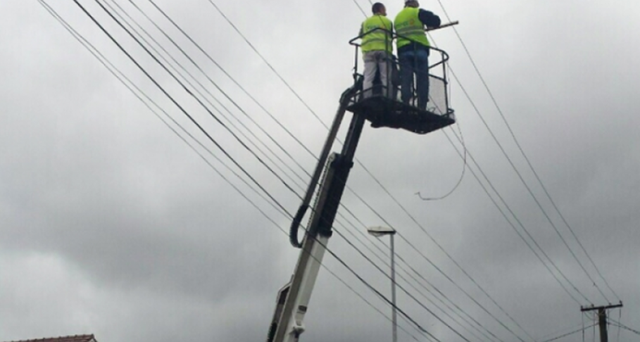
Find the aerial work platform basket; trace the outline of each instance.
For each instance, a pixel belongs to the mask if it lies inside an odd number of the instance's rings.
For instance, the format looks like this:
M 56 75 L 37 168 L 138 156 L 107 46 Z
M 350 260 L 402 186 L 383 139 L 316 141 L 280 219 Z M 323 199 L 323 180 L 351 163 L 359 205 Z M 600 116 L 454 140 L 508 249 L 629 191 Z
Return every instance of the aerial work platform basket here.
M 401 98 L 402 90 L 401 83 L 402 67 L 407 67 L 407 63 L 401 65 L 395 56 L 385 59 L 388 84 L 383 86 L 378 72 L 371 88 L 363 89 L 364 70 L 358 68 L 364 63 L 357 63 L 360 59 L 359 52 L 363 35 L 359 35 L 348 42 L 355 47 L 354 82 L 353 89 L 347 111 L 364 115 L 374 128 L 383 127 L 404 129 L 419 134 L 425 134 L 445 127 L 455 123 L 454 111 L 449 105 L 449 100 L 446 64 L 449 58 L 448 54 L 444 51 L 436 48 L 430 47 L 428 71 L 429 87 L 429 101 L 423 109 L 418 106 L 418 100 L 416 76 L 413 72 L 410 84 L 411 88 L 411 97 L 404 103 Z M 409 66 L 416 70 L 415 66 Z M 366 34 L 371 34 L 375 30 Z M 398 36 L 394 34 L 394 38 Z M 387 30 L 377 29 L 383 31 Z

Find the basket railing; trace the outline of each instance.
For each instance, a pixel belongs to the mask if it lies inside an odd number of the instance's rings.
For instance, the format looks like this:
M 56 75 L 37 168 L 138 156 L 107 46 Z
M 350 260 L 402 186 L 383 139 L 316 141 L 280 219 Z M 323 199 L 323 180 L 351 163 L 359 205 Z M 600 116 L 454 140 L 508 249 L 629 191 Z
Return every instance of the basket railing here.
M 376 29 L 360 35 L 350 40 L 349 44 L 355 47 L 355 58 L 353 72 L 355 87 L 359 89 L 352 98 L 352 102 L 357 102 L 368 96 L 381 96 L 390 97 L 401 102 L 401 66 L 395 55 L 390 54 L 386 60 L 387 66 L 387 77 L 388 83 L 385 87 L 379 82 L 374 82 L 372 89 L 362 89 L 363 71 L 363 63 L 360 63 L 360 53 L 362 42 L 362 38 L 369 34 L 378 33 L 381 31 L 385 32 L 385 37 L 391 37 L 391 41 L 386 44 L 390 44 L 399 37 L 410 40 L 412 39 L 397 34 L 382 28 L 376 28 Z M 429 101 L 426 110 L 432 113 L 440 115 L 451 115 L 453 112 L 449 105 L 447 70 L 446 64 L 449 59 L 449 55 L 443 50 L 433 47 L 428 47 L 429 53 L 429 63 L 427 72 L 429 76 Z M 409 104 L 417 108 L 417 91 L 416 77 L 412 77 L 411 83 L 413 92 Z M 412 69 L 417 72 L 417 67 Z

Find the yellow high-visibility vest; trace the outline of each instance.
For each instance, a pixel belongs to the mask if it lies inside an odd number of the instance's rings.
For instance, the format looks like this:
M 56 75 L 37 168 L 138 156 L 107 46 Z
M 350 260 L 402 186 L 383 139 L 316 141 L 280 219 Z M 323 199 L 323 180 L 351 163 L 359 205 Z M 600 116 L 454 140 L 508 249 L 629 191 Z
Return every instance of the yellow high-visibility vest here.
M 362 32 L 364 35 L 362 38 L 362 43 L 361 48 L 363 53 L 374 51 L 385 51 L 392 53 L 393 48 L 392 41 L 392 37 L 391 33 L 393 26 L 392 22 L 384 16 L 377 14 L 365 20 L 362 25 Z
M 400 48 L 414 42 L 429 47 L 430 45 L 425 32 L 423 23 L 419 20 L 419 8 L 406 7 L 397 15 L 394 21 L 397 35 L 397 47 Z

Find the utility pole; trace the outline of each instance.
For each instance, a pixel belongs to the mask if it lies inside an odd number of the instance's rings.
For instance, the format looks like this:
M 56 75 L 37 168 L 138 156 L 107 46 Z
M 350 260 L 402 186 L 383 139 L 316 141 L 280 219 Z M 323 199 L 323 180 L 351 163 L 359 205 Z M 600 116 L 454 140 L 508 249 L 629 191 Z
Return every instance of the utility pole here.
M 601 342 L 608 342 L 607 321 L 607 310 L 624 307 L 621 301 L 619 304 L 606 306 L 594 307 L 594 306 L 586 308 L 581 306 L 581 312 L 597 311 L 598 318 L 599 322 L 600 336 Z

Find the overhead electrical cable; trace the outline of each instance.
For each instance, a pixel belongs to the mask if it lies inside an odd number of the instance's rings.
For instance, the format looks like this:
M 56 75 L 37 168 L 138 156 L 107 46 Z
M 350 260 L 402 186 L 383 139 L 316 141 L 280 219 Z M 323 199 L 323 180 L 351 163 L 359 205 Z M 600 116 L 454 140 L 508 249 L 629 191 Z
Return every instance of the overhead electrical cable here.
M 496 143 L 520 180 L 529 193 L 536 204 L 568 250 L 592 283 L 607 302 L 609 302 L 605 295 L 595 282 L 584 266 L 582 264 L 573 251 L 566 240 L 562 235 L 553 221 L 547 213 L 520 172 L 515 165 L 512 159 L 511 159 L 502 145 L 498 140 L 496 136 L 480 112 L 476 105 L 472 102 L 473 107 L 483 123 L 490 133 Z M 453 71 L 452 69 L 452 74 L 463 90 L 464 94 L 468 96 L 468 94 Z M 593 302 L 587 299 L 591 304 Z M 472 101 L 469 96 L 469 101 Z
M 503 203 L 507 208 L 513 217 L 519 222 L 521 227 L 538 248 L 548 260 L 554 267 L 562 276 L 574 289 L 577 293 L 581 295 L 587 302 L 592 303 L 564 274 L 544 251 L 533 237 L 526 228 L 522 225 L 514 212 L 510 208 L 502 198 L 499 193 L 491 183 L 486 175 L 482 170 L 479 164 L 474 160 L 474 162 L 478 168 L 482 173 L 485 179 L 491 186 L 494 191 L 499 197 Z M 475 103 L 471 98 L 467 91 L 450 67 L 452 74 L 458 83 L 466 97 L 472 106 L 484 122 L 484 119 L 480 113 Z M 456 135 L 458 141 L 462 143 L 462 138 Z M 447 135 L 453 147 L 457 149 L 453 143 Z M 502 148 L 501 144 L 495 139 L 497 144 Z M 485 122 L 485 124 L 491 133 L 493 133 Z M 467 153 L 469 153 L 467 149 L 465 149 L 465 158 Z M 518 173 L 517 168 L 516 170 L 514 165 L 514 170 Z M 541 208 L 545 215 L 544 209 Z M 454 135 L 455 135 L 455 131 L 452 131 Z M 509 159 L 508 155 L 504 155 Z M 529 193 L 533 195 L 532 191 Z M 539 260 L 544 263 L 542 259 Z M 523 238 L 519 233 L 518 235 Z M 462 154 L 459 154 L 462 158 Z M 525 242 L 526 244 L 526 239 L 524 239 Z M 521 178 L 522 182 L 524 180 Z M 527 186 L 525 182 L 525 187 Z M 527 243 L 528 247 L 530 245 Z
M 137 25 L 140 29 L 144 31 L 146 35 L 150 37 L 158 46 L 160 44 L 143 28 L 132 18 L 127 14 L 127 17 Z M 345 225 L 345 231 L 352 235 L 357 241 L 367 248 L 368 246 L 354 234 L 348 228 L 347 230 Z M 198 66 L 197 65 L 191 58 L 187 56 L 198 68 L 208 79 L 208 75 L 206 75 L 202 69 Z M 118 4 L 113 1 L 120 10 L 124 12 L 124 8 L 123 10 Z M 185 54 L 183 49 L 182 49 L 174 43 L 178 49 L 184 53 L 186 56 L 186 52 Z M 165 53 L 169 55 L 171 54 L 163 48 L 162 48 Z M 179 64 L 180 63 L 173 58 L 173 57 L 171 58 L 174 62 Z M 193 79 L 197 82 L 197 80 L 193 75 L 189 74 Z M 355 225 L 352 224 L 354 223 L 349 222 L 354 227 L 355 229 Z M 188 73 L 189 72 L 185 70 L 183 66 L 182 68 L 184 70 Z M 119 17 L 122 19 L 123 19 L 120 15 Z M 167 36 L 167 38 L 171 39 L 171 38 Z M 202 84 L 198 83 L 202 86 L 203 88 Z M 202 96 L 203 96 L 201 93 L 199 94 Z M 360 232 L 360 230 L 356 230 L 359 232 Z M 294 173 L 296 172 L 292 170 Z M 280 160 L 283 162 L 285 161 Z M 245 128 L 247 127 L 245 126 L 244 126 Z M 302 186 L 301 189 L 303 189 Z M 363 233 L 362 233 L 363 235 L 365 234 Z
M 272 134 L 268 132 L 258 123 L 234 100 L 203 70 L 198 63 L 193 60 L 175 40 L 168 35 L 162 28 L 141 9 L 136 4 L 131 1 L 131 4 L 157 29 L 162 33 L 164 37 L 172 43 L 180 53 L 186 57 L 190 63 L 194 65 L 217 90 L 229 101 L 250 121 L 272 142 L 302 170 L 307 172 L 286 149 L 274 138 Z M 267 147 L 272 154 L 292 172 L 295 173 L 298 178 L 306 183 L 309 179 L 304 179 L 290 167 L 273 151 Z M 266 147 L 266 144 L 259 139 L 246 125 L 242 124 L 248 131 Z M 199 82 L 196 77 L 192 77 L 205 91 L 207 88 Z M 124 12 L 124 9 L 114 0 L 111 1 L 115 4 Z M 140 24 L 128 15 L 127 16 L 140 27 Z M 161 48 L 162 45 L 152 38 Z M 152 36 L 142 28 L 150 38 Z M 230 114 L 231 110 L 225 108 Z
M 367 16 L 366 12 L 364 10 L 357 1 L 358 0 L 353 0 L 354 3 L 365 17 Z
M 566 334 L 567 332 L 571 332 L 580 328 L 582 328 L 582 333 L 586 328 L 584 324 L 584 320 L 581 321 L 583 322 L 574 325 L 574 326 L 568 328 L 564 328 L 554 332 L 545 334 L 536 340 L 538 340 L 543 341 L 550 338 L 555 338 L 558 336 Z
M 173 127 L 164 119 L 158 114 L 157 110 L 161 111 L 173 124 L 179 127 L 182 132 L 190 138 L 250 188 L 252 187 L 246 180 L 214 154 L 201 142 L 172 117 L 113 64 L 94 46 L 78 32 L 74 29 L 52 8 L 42 0 L 38 0 L 43 7 L 77 40 L 117 79 L 137 98 L 171 131 L 191 149 L 224 180 L 232 186 L 237 191 L 244 196 L 244 193 L 238 188 L 199 151 L 190 143 Z M 267 202 L 272 203 L 264 194 L 254 189 L 257 195 Z M 274 208 L 284 214 L 283 210 L 272 204 Z M 153 108 L 154 105 L 157 109 Z
M 523 342 L 522 338 L 520 337 L 498 318 L 487 309 L 465 290 L 450 277 L 439 267 L 434 263 L 418 248 L 401 233 L 397 232 L 396 234 L 419 254 L 433 267 L 448 280 L 484 311 L 504 328 Z M 380 215 L 376 210 L 371 207 L 369 207 L 385 224 L 393 228 L 393 225 Z M 427 236 L 431 238 L 432 242 L 438 246 L 446 255 L 449 255 L 440 244 L 435 241 L 427 231 L 423 229 Z M 407 213 L 414 221 L 417 224 L 422 227 L 408 212 Z M 457 266 L 464 272 L 465 272 L 460 265 Z M 455 262 L 450 255 L 450 259 Z
M 243 167 L 233 157 L 185 110 L 183 106 L 178 103 L 155 79 L 155 78 L 148 73 L 146 69 L 139 64 L 137 60 L 130 55 L 127 51 L 77 0 L 73 1 L 109 38 L 147 77 L 177 108 L 209 139 L 221 152 L 257 186 L 275 202 L 279 202 L 270 195 L 266 189 Z M 105 12 L 109 13 L 98 0 L 96 1 Z M 161 64 L 163 64 L 152 55 L 154 54 L 150 54 L 155 61 Z M 190 94 L 192 94 L 188 88 L 182 87 Z M 284 207 L 280 206 L 282 210 L 287 211 Z M 113 16 L 110 17 L 117 21 Z M 287 185 L 288 188 L 295 192 Z
M 242 33 L 224 13 L 220 9 L 212 0 L 208 0 L 211 4 L 220 14 L 244 40 L 253 50 L 280 79 L 289 89 L 301 102 L 316 118 L 327 130 L 329 129 L 328 125 L 322 121 L 322 120 L 301 97 L 291 86 L 279 73 L 253 45 Z M 148 0 L 153 4 L 155 4 L 152 0 Z
M 220 116 L 228 121 L 230 127 L 233 128 L 252 145 L 257 151 L 261 152 L 265 159 L 270 162 L 276 168 L 288 177 L 291 182 L 299 186 L 300 183 L 283 170 L 275 161 L 235 125 L 230 118 L 236 118 L 227 107 L 223 104 L 195 77 L 160 44 L 143 28 L 124 11 L 118 4 L 114 2 L 127 17 L 158 46 L 174 63 L 206 92 L 226 111 L 231 115 L 229 116 L 226 115 L 212 103 L 207 98 L 202 92 L 195 87 L 191 81 L 178 70 L 145 38 L 119 13 L 105 1 L 105 5 L 111 9 L 115 15 L 119 17 L 121 21 L 130 28 L 132 32 L 138 36 L 142 42 L 147 44 L 146 46 L 154 52 L 160 59 L 164 61 L 166 65 L 174 71 L 176 75 L 180 76 L 188 86 L 189 86 L 198 94 L 202 97 L 207 104 L 220 114 Z M 261 140 L 241 121 L 236 119 L 239 124 L 243 127 L 268 151 L 286 167 L 289 166 L 268 146 Z M 298 178 L 302 183 L 307 181 L 301 177 L 290 168 L 289 168 Z
M 397 278 L 405 282 L 414 290 L 440 311 L 442 311 L 444 315 L 460 326 L 476 338 L 479 338 L 475 333 L 471 331 L 463 324 L 457 319 L 453 317 L 444 309 L 427 296 L 424 292 L 419 289 L 408 280 L 402 273 L 397 272 Z M 354 245 L 349 239 L 345 238 L 339 230 L 335 230 L 336 234 L 342 238 L 353 248 L 360 253 L 360 255 L 369 261 L 375 267 L 388 278 L 393 281 L 391 277 L 372 261 Z M 474 329 L 478 330 L 481 334 L 485 333 L 476 328 L 472 325 L 467 322 L 461 315 L 457 315 Z M 398 285 L 397 279 L 394 283 L 394 285 L 400 288 L 404 285 Z M 421 302 L 418 299 L 413 297 L 410 293 L 409 296 L 417 302 Z M 429 309 L 426 309 L 434 316 L 438 317 L 435 313 Z M 432 292 L 426 287 L 423 287 L 430 293 Z M 384 266 L 389 266 L 387 262 L 383 262 L 383 264 L 387 264 Z M 500 342 L 505 342 L 495 336 Z M 408 291 L 403 289 L 405 293 Z M 416 280 L 417 283 L 421 283 L 420 282 Z M 454 310 L 449 309 L 453 312 Z M 423 306 L 423 308 L 427 308 Z
M 544 342 L 550 342 L 558 340 L 562 338 L 566 337 L 582 332 L 587 329 L 588 329 L 597 325 L 598 324 L 594 324 L 585 328 L 582 328 L 571 332 L 554 338 L 543 341 Z
M 169 16 L 159 7 L 157 5 L 153 4 L 156 9 L 179 31 L 210 61 L 242 91 L 246 95 L 276 123 L 280 127 L 294 140 L 312 156 L 315 157 L 314 153 L 309 149 L 289 130 L 268 110 L 252 95 L 232 76 L 206 51 Z M 131 0 L 128 1 L 144 16 L 169 40 L 173 40 L 164 30 L 142 10 Z
M 540 208 L 547 219 L 549 221 L 571 253 L 576 261 L 581 264 L 573 252 L 569 247 L 566 241 L 559 232 L 554 224 L 544 210 L 532 191 L 528 186 L 508 155 L 491 130 L 482 116 L 480 116 L 485 125 L 492 135 L 507 159 L 512 166 L 519 177 Z M 525 228 L 525 231 L 529 237 L 533 240 L 536 245 L 545 255 L 557 270 L 587 302 L 594 303 L 583 294 L 577 288 L 555 264 L 546 254 L 535 240 L 531 234 Z M 458 83 L 476 111 L 479 115 L 479 110 L 473 102 L 453 71 L 452 73 L 458 82 Z M 590 279 L 591 277 L 583 266 L 582 268 Z M 608 301 L 602 291 L 598 288 L 601 295 Z M 597 287 L 594 281 L 593 284 Z
M 613 325 L 634 333 L 637 335 L 640 335 L 640 330 L 633 329 L 627 326 L 626 326 L 619 322 L 612 319 L 609 320 L 613 322 Z
M 453 27 L 455 33 L 462 45 L 473 67 L 506 126 L 515 143 L 545 194 L 556 211 L 594 268 L 599 276 L 608 288 L 614 295 L 618 301 L 621 301 L 618 295 L 612 288 L 597 266 L 569 223 L 564 216 L 550 194 L 534 167 L 521 145 L 491 90 L 481 73 L 470 52 L 463 40 L 457 29 Z M 565 244 L 588 277 L 604 298 L 608 301 L 605 295 L 590 275 L 582 265 L 566 242 Z M 437 0 L 448 20 L 451 20 L 441 0 Z M 564 243 L 564 239 L 555 226 L 553 226 Z M 506 155 L 505 151 L 502 152 Z
M 94 0 L 103 10 L 114 21 L 166 72 L 211 116 L 224 128 L 233 136 L 238 143 L 251 154 L 293 194 L 300 197 L 298 193 L 268 165 L 227 126 L 218 117 L 182 82 L 143 44 L 106 8 L 103 5 L 100 0 Z M 231 160 L 240 167 L 240 164 L 225 150 L 219 144 L 174 98 L 122 47 L 113 36 L 109 33 L 91 16 L 91 18 L 103 31 L 150 79 L 183 113 L 193 123 Z M 73 1 L 79 6 L 82 6 L 75 0 Z M 249 177 L 256 183 L 255 178 Z
M 470 168 L 471 172 L 483 189 L 492 202 L 500 212 L 505 219 L 518 235 L 541 262 L 558 283 L 573 300 L 578 304 L 582 304 L 569 290 L 544 260 L 511 221 L 490 193 L 486 186 L 481 181 L 479 176 Z M 520 227 L 523 228 L 523 224 L 512 211 L 510 207 L 495 188 L 484 172 L 477 163 L 470 151 L 467 151 L 470 159 L 476 166 L 488 184 L 506 208 L 512 215 Z M 587 298 L 564 276 L 562 277 L 585 299 Z M 446 135 L 447 139 L 449 139 L 452 145 L 455 147 L 450 137 Z M 549 259 L 544 250 L 540 252 Z M 460 157 L 462 157 L 462 153 L 456 149 Z M 562 276 L 564 274 L 558 269 L 556 269 Z M 538 243 L 534 240 L 531 240 L 536 244 Z M 554 265 L 553 261 L 550 262 Z

